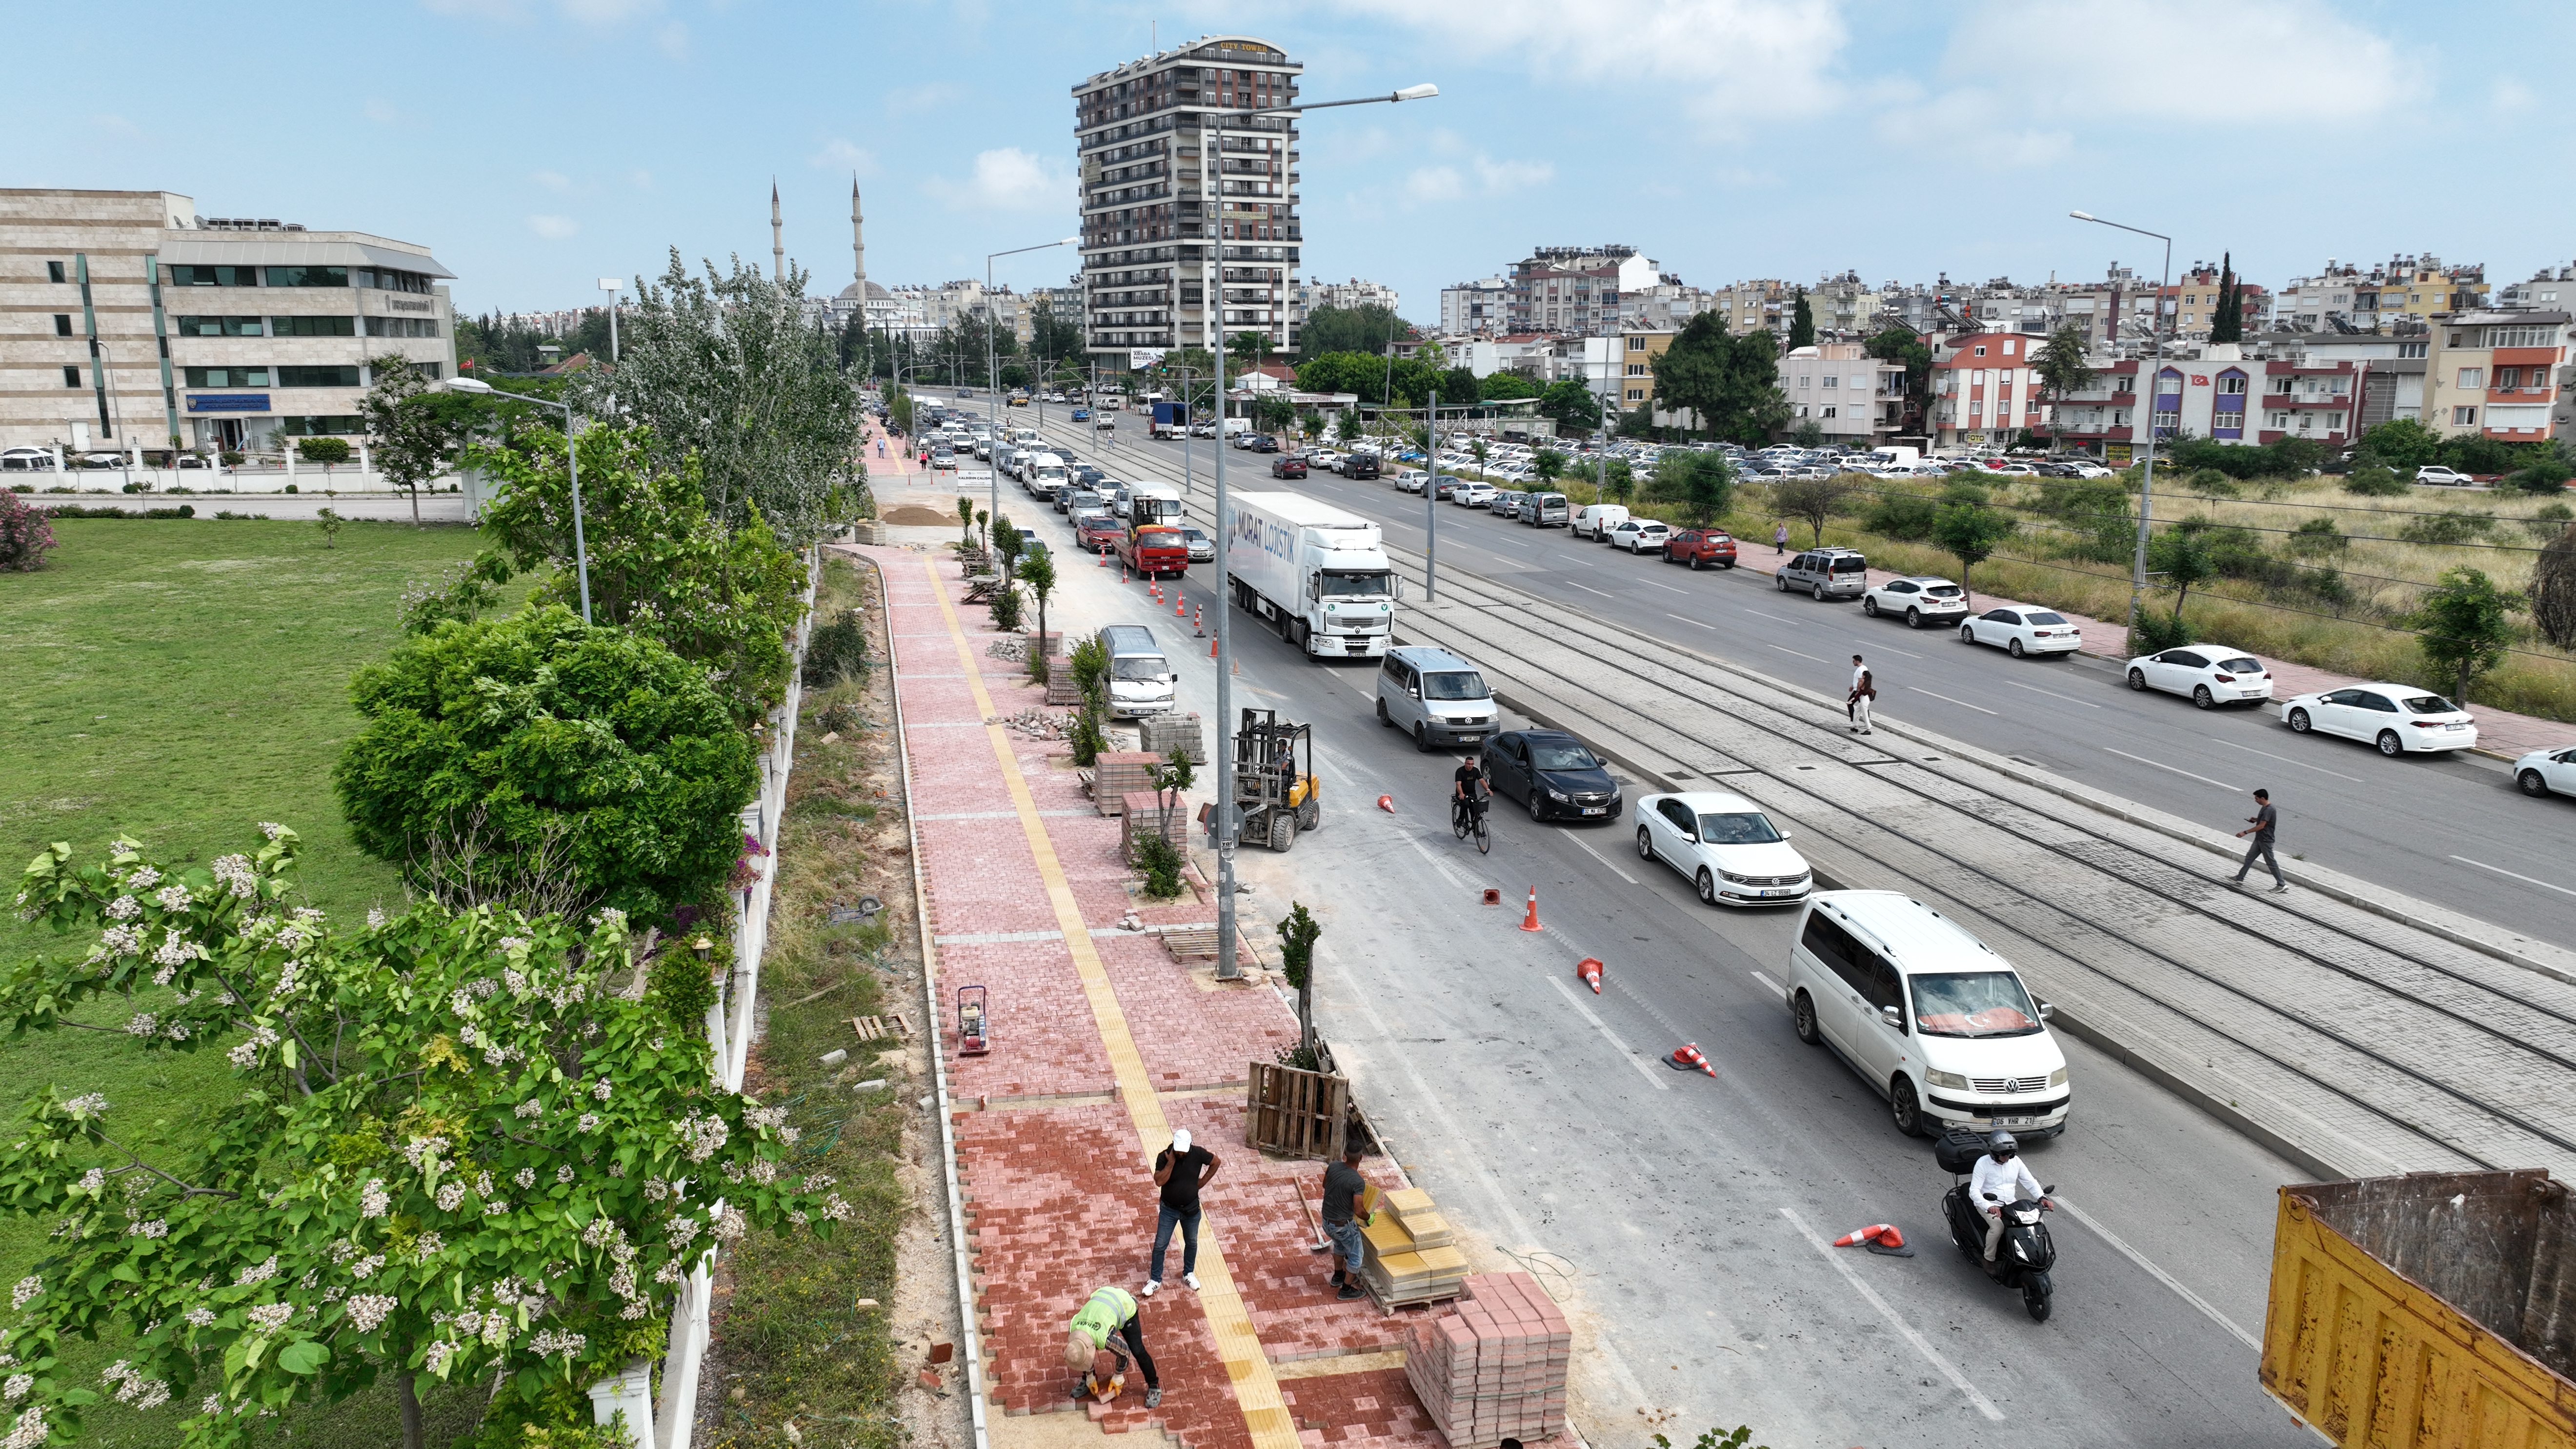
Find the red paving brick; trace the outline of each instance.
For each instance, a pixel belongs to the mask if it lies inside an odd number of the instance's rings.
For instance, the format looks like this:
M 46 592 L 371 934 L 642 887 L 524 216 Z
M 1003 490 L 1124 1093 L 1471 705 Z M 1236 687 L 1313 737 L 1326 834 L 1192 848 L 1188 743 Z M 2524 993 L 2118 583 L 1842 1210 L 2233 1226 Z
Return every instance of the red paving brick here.
M 1072 1376 L 1060 1362 L 1066 1319 L 1100 1285 L 1143 1286 L 1156 1216 L 1147 1150 L 1120 1100 L 1110 1060 L 1018 818 L 915 821 L 942 985 L 985 984 L 992 996 L 991 1054 L 951 1060 L 960 1172 L 966 1194 L 990 1399 L 1005 1414 L 1069 1410 Z M 1266 986 L 1205 987 L 1153 937 L 1115 931 L 1130 911 L 1161 925 L 1213 920 L 1214 908 L 1189 901 L 1140 909 L 1118 857 L 1119 821 L 1090 812 L 1066 744 L 1009 736 L 1010 747 L 1081 914 L 1091 940 L 1167 1118 L 1219 1154 L 1224 1167 L 1204 1193 L 1203 1243 L 1218 1242 L 1271 1362 L 1398 1349 L 1420 1312 L 1388 1317 L 1367 1301 L 1337 1302 L 1298 1197 L 1319 1198 L 1321 1163 L 1269 1159 L 1243 1144 L 1243 1085 L 1249 1066 L 1295 1040 L 1294 1014 Z M 1010 810 L 1013 800 L 938 601 L 955 608 L 996 713 L 1007 716 L 1043 703 L 1018 666 L 987 657 L 984 610 L 960 605 L 954 566 L 940 559 L 937 590 L 924 578 L 924 554 L 868 547 L 883 562 L 917 812 L 924 816 Z M 1252 1442 L 1206 1319 L 1181 1279 L 1177 1239 L 1166 1264 L 1166 1287 L 1143 1307 L 1144 1332 L 1167 1392 L 1159 1410 L 1145 1412 L 1140 1381 L 1097 1418 L 1107 1433 L 1157 1426 L 1194 1449 L 1248 1449 Z M 1287 1380 L 1280 1387 L 1305 1444 L 1425 1446 L 1440 1442 L 1400 1368 Z M 1392 1182 L 1388 1165 L 1372 1159 L 1371 1176 Z M 940 1028 L 953 1051 L 954 1014 Z M 1024 1101 L 975 1111 L 975 1102 Z

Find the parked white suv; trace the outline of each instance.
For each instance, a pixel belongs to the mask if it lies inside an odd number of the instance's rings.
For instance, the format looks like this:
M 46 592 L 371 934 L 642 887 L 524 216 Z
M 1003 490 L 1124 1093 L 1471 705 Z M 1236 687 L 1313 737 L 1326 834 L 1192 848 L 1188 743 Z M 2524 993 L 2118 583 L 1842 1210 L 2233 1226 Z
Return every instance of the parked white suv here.
M 1944 914 L 1895 891 L 1828 891 L 1809 897 L 1787 967 L 1786 1003 L 1800 1041 L 1831 1048 L 1889 1102 L 1895 1126 L 1906 1135 L 1937 1135 L 1949 1126 L 2011 1131 L 2024 1140 L 2057 1136 L 2066 1126 L 2070 1097 L 2066 1057 L 2046 1025 L 2052 1009 L 2032 996 L 2009 963 Z
M 2474 481 L 2470 476 L 2441 465 L 2423 465 L 2417 469 L 2413 480 L 2417 483 L 2448 486 L 2470 486 Z
M 1871 618 L 1890 613 L 1902 618 L 1909 628 L 1920 628 L 1927 622 L 1945 625 L 1963 619 L 1969 608 L 1962 586 L 1943 578 L 1932 576 L 1910 576 L 1890 580 L 1867 590 L 1862 597 L 1862 611 Z

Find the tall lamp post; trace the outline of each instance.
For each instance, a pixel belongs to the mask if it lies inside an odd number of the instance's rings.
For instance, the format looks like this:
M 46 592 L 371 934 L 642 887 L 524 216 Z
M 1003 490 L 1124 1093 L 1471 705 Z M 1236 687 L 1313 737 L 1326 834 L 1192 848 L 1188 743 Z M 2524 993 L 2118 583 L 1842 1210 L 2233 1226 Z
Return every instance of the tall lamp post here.
M 987 285 L 984 297 L 988 367 L 987 425 L 997 447 L 1001 438 L 1003 403 L 998 387 L 998 363 L 994 333 L 998 318 L 998 309 L 993 302 L 993 261 L 998 257 L 1077 244 L 1079 236 L 987 254 Z M 998 466 L 988 466 L 988 483 L 990 487 L 989 513 L 997 519 L 1000 515 L 998 496 Z
M 459 376 L 444 382 L 446 390 L 477 395 L 500 395 L 513 400 L 557 408 L 564 413 L 568 472 L 573 507 L 577 568 L 583 619 L 586 625 L 592 623 L 591 597 L 588 581 L 582 505 L 578 482 L 575 416 L 569 402 L 530 394 L 506 393 L 478 379 Z
M 1218 975 L 1221 980 L 1238 978 L 1234 856 L 1236 839 L 1233 735 L 1235 731 L 1231 686 L 1229 538 L 1226 467 L 1226 343 L 1223 298 L 1224 248 L 1223 193 L 1224 135 L 1228 121 L 1374 103 L 1393 103 L 1437 97 L 1438 87 L 1427 82 L 1380 95 L 1284 107 L 1212 112 L 1213 154 L 1205 169 L 1217 199 L 1209 242 L 1215 254 L 1215 286 L 1207 289 L 1202 302 L 1214 320 L 1214 393 L 1218 421 L 1214 448 L 1215 600 L 1218 604 L 1216 707 L 1219 731 L 1216 823 L 1219 870 Z
M 622 279 L 614 277 L 602 277 L 598 283 L 600 290 L 609 294 L 607 310 L 609 323 L 612 366 L 619 362 L 618 318 L 619 302 L 618 294 L 622 289 Z
M 2152 493 L 2158 390 L 2161 386 L 2164 292 L 2170 282 L 2171 237 L 2108 220 L 2075 209 L 2069 213 L 2072 218 L 2155 238 L 2164 244 L 2164 264 L 2151 321 L 2153 368 L 2145 394 L 2146 421 L 2139 516 L 2134 549 L 2131 609 L 2128 622 L 2132 637 L 2130 648 L 2136 648 L 2135 636 L 2142 617 L 2152 510 Z

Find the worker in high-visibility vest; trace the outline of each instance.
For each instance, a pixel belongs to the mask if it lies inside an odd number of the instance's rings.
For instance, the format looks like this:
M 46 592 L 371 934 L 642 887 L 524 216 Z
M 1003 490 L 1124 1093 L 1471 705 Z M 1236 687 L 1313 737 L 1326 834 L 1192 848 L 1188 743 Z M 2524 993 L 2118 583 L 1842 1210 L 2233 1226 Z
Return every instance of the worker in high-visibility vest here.
M 1066 1366 L 1082 1374 L 1070 1394 L 1075 1401 L 1093 1397 L 1104 1403 L 1114 1399 L 1123 1385 L 1124 1360 L 1131 1356 L 1144 1375 L 1147 1388 L 1145 1408 L 1159 1407 L 1162 1395 L 1155 1366 L 1143 1342 L 1138 1300 L 1122 1287 L 1104 1286 L 1094 1291 L 1071 1319 L 1065 1355 Z M 1113 1336 L 1121 1342 L 1124 1352 L 1110 1346 Z

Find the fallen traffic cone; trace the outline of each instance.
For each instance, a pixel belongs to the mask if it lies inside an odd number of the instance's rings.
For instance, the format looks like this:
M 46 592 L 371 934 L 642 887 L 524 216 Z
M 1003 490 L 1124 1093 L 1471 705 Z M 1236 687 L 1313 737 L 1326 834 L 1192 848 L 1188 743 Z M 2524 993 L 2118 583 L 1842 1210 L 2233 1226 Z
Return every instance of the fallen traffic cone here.
M 1197 607 L 1194 613 L 1194 632 L 1197 637 L 1205 637 L 1204 622 L 1204 609 L 1202 605 Z
M 1393 813 L 1393 807 L 1390 794 L 1381 794 L 1376 801 L 1378 808 L 1388 813 Z
M 1694 1043 L 1686 1043 L 1665 1060 L 1678 1069 L 1696 1068 L 1712 1078 L 1715 1074 L 1713 1068 Z
M 1891 1246 L 1902 1246 L 1902 1237 L 1893 1226 L 1888 1224 L 1872 1224 L 1835 1240 L 1833 1246 L 1839 1247 L 1860 1245 L 1879 1239 L 1882 1234 L 1896 1235 L 1896 1242 Z
M 1524 920 L 1520 926 L 1521 931 L 1534 932 L 1544 930 L 1537 915 L 1535 886 L 1529 889 L 1527 909 Z
M 1602 990 L 1601 981 L 1604 964 L 1597 958 L 1587 957 L 1577 963 L 1576 970 L 1577 976 L 1588 984 L 1595 994 L 1600 994 Z

